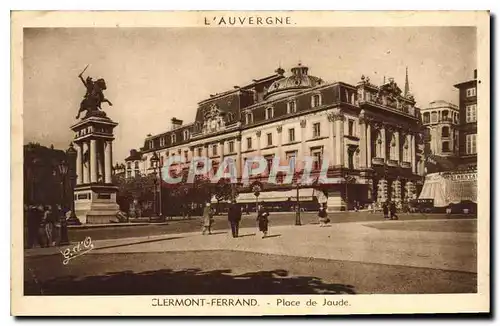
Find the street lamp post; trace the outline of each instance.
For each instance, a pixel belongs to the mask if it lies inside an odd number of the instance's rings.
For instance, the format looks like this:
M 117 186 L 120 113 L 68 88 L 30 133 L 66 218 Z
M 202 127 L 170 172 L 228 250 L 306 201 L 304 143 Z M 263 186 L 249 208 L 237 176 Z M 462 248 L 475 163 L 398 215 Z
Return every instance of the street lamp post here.
M 61 208 L 64 208 L 66 205 L 66 178 L 68 171 L 68 164 L 64 160 L 59 163 L 58 168 L 59 175 L 61 179 L 62 190 L 61 199 Z M 60 234 L 60 245 L 65 245 L 69 244 L 67 224 L 66 217 L 64 213 L 60 218 L 61 227 Z
M 295 224 L 296 226 L 300 226 L 301 225 L 301 221 L 300 202 L 300 184 L 298 179 L 298 175 L 297 174 L 296 183 L 296 213 Z
M 70 217 L 66 220 L 66 224 L 73 225 L 77 225 L 81 224 L 77 217 L 76 218 L 75 207 L 74 190 L 76 178 L 77 178 L 76 173 L 76 160 L 77 152 L 74 148 L 71 142 L 70 145 L 66 153 L 69 160 L 68 168 L 70 185 L 71 192 L 70 211 L 71 209 Z
M 154 211 L 155 216 L 158 216 L 157 203 L 157 198 L 156 200 L 157 192 L 156 188 L 157 182 L 156 173 L 156 169 L 159 168 L 159 161 L 160 161 L 157 153 L 155 151 L 150 159 L 150 162 L 153 169 L 154 178 L 154 195 L 153 199 Z

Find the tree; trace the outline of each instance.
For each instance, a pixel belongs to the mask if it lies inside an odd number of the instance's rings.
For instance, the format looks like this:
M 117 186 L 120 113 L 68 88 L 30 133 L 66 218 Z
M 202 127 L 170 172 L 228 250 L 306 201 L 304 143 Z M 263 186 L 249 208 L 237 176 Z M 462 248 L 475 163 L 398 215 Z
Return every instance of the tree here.
M 233 188 L 231 184 L 229 179 L 220 179 L 215 185 L 213 191 L 214 189 L 214 194 L 217 201 L 217 211 L 219 210 L 220 202 L 222 201 L 226 201 L 230 200 L 234 196 L 233 192 Z
M 129 210 L 130 204 L 137 202 L 140 206 L 144 206 L 144 203 L 151 201 L 153 199 L 155 186 L 155 177 L 152 175 L 140 176 L 142 175 L 137 175 L 132 178 L 126 178 L 115 176 L 113 181 L 118 187 L 117 202 L 122 210 L 127 211 Z

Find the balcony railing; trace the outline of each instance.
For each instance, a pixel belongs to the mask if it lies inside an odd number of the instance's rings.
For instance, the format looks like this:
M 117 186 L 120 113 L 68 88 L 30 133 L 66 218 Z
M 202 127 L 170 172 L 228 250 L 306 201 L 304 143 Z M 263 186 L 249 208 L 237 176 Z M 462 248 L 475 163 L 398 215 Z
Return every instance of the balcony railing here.
M 402 161 L 401 163 L 400 161 L 400 166 L 403 168 L 411 168 L 411 163 L 409 162 Z
M 397 166 L 399 165 L 397 160 L 389 159 L 387 163 L 388 166 Z
M 384 165 L 384 158 L 379 157 L 375 157 L 373 158 L 372 159 L 372 164 L 375 165 Z
M 358 102 L 359 105 L 367 104 L 368 103 L 386 107 L 390 109 L 399 111 L 408 115 L 416 117 L 419 117 L 420 113 L 420 110 L 412 106 L 408 106 L 401 103 L 392 102 L 388 100 L 384 100 L 383 98 L 367 98 L 365 99 L 360 99 Z

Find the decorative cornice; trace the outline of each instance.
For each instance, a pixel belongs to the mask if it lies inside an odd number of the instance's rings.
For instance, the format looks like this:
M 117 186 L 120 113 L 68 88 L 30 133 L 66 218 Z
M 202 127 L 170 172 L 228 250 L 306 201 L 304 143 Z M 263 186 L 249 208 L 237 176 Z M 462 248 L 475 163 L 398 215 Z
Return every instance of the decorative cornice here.
M 261 136 L 261 130 L 257 130 L 256 132 L 256 136 L 260 138 Z
M 279 133 L 283 132 L 282 131 L 283 126 L 282 125 L 278 125 L 276 128 L 277 132 Z
M 307 121 L 308 120 L 304 119 L 300 121 L 300 124 L 301 128 L 305 128 L 307 123 Z

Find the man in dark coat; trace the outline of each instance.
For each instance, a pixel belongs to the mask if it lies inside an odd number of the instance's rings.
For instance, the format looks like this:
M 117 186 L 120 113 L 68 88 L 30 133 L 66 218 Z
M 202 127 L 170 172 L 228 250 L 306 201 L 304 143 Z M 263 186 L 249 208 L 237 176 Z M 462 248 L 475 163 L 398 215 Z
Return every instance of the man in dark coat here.
M 384 204 L 383 202 L 383 214 L 385 219 L 389 219 L 389 209 L 390 203 L 388 199 Z
M 238 236 L 239 230 L 239 224 L 241 220 L 242 215 L 241 208 L 236 203 L 236 201 L 233 201 L 230 208 L 228 212 L 228 220 L 230 224 L 232 234 L 233 238 L 239 237 Z
M 397 220 L 398 218 L 398 217 L 396 213 L 397 209 L 396 207 L 396 203 L 393 201 L 391 201 L 389 211 L 390 209 L 390 218 L 393 220 Z

